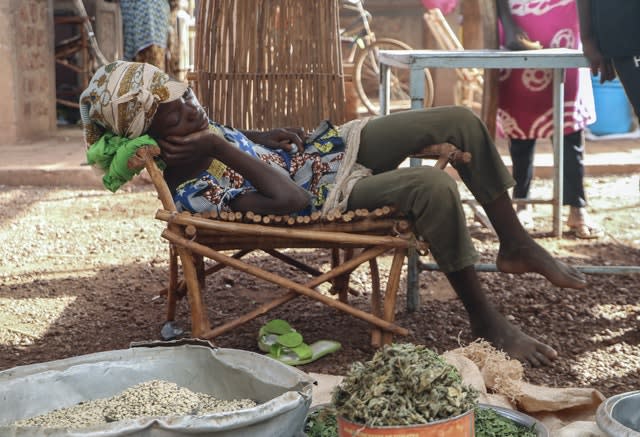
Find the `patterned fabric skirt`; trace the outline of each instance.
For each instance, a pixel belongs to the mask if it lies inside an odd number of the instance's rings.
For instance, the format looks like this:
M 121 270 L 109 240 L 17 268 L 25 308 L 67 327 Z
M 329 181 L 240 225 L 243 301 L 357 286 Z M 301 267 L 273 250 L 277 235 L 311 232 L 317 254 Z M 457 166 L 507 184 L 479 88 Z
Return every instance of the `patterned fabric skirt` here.
M 156 63 L 160 58 L 158 51 L 166 49 L 170 24 L 170 6 L 168 0 L 120 0 L 120 7 L 122 15 L 124 46 L 124 59 L 151 63 L 164 70 L 164 52 L 161 57 L 161 64 Z M 143 58 L 139 58 L 138 54 L 151 47 L 151 53 L 142 54 Z
M 553 75 L 550 69 L 504 69 L 500 73 L 498 111 L 498 130 L 506 137 L 518 139 L 549 138 L 553 132 Z M 510 0 L 510 7 L 515 23 L 528 34 L 530 40 L 539 42 L 546 48 L 580 48 L 579 24 L 575 0 L 550 0 L 542 2 L 537 0 Z M 595 110 L 589 68 L 566 70 L 564 111 L 565 135 L 580 130 L 595 121 Z M 505 37 L 501 34 L 501 44 Z
M 133 60 L 136 62 L 148 63 L 153 65 L 159 68 L 164 71 L 166 71 L 165 59 L 165 55 L 166 49 L 157 45 L 151 45 L 137 52 Z

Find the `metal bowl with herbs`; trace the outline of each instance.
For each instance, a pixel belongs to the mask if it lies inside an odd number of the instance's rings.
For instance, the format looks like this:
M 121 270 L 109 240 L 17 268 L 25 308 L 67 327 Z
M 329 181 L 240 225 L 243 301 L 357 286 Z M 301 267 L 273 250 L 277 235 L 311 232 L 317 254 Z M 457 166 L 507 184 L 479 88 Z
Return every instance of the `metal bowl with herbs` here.
M 332 393 L 333 406 L 338 416 L 350 421 L 373 427 L 380 426 L 408 426 L 429 423 L 461 415 L 476 407 L 478 394 L 472 387 L 464 384 L 460 375 L 456 368 L 448 363 L 435 352 L 423 346 L 406 343 L 388 345 L 377 351 L 370 361 L 354 363 L 345 377 Z
M 422 424 L 433 424 L 473 412 L 475 417 L 475 435 L 485 437 L 549 437 L 543 425 L 534 419 L 515 411 L 497 408 L 477 402 L 478 394 L 473 388 L 464 384 L 457 369 L 431 350 L 422 346 L 410 344 L 392 344 L 379 350 L 370 361 L 354 363 L 347 375 L 332 393 L 332 403 L 313 407 L 307 419 L 305 430 L 307 437 L 338 437 L 338 418 L 361 424 L 368 427 L 411 427 Z
M 549 431 L 543 424 L 535 419 L 516 411 L 480 403 L 475 410 L 475 437 L 550 437 Z M 339 437 L 337 421 L 334 411 L 330 404 L 322 404 L 310 409 L 305 425 L 304 432 L 306 437 Z

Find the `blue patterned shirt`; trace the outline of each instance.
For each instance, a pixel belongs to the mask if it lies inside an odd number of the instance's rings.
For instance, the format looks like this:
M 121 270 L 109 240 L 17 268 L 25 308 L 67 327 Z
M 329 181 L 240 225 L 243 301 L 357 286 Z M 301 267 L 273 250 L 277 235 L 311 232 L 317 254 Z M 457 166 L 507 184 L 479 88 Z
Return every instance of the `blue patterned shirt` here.
M 212 132 L 223 137 L 227 141 L 244 152 L 288 174 L 295 183 L 310 193 L 311 198 L 309 206 L 297 214 L 307 215 L 322 208 L 327 195 L 335 181 L 336 173 L 344 157 L 345 145 L 336 128 L 326 121 L 319 126 L 306 143 L 303 150 L 291 155 L 283 150 L 273 150 L 251 141 L 239 130 L 211 122 L 209 128 Z M 232 200 L 246 192 L 256 190 L 246 178 L 220 161 L 214 159 L 208 169 L 195 178 L 178 185 L 174 194 L 174 200 L 178 209 L 193 212 L 214 211 L 218 213 L 222 211 L 231 211 L 229 204 Z

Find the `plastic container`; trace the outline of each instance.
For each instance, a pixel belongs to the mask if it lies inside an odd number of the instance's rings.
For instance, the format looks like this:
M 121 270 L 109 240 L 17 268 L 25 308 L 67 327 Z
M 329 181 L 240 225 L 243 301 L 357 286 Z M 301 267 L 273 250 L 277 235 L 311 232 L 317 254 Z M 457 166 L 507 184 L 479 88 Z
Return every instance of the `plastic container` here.
M 640 436 L 640 390 L 614 395 L 606 400 L 598 407 L 596 414 L 596 421 L 601 430 L 611 437 L 636 437 Z
M 158 437 L 190 436 L 241 437 L 291 437 L 300 436 L 311 401 L 313 379 L 303 372 L 260 354 L 234 349 L 213 348 L 197 345 L 181 344 L 173 346 L 141 347 L 97 353 L 44 363 L 18 367 L 0 372 L 0 437 L 108 437 L 131 436 Z M 194 391 L 210 394 L 221 399 L 251 398 L 259 404 L 255 407 L 230 412 L 191 416 L 148 417 L 108 423 L 79 429 L 48 429 L 37 427 L 17 427 L 12 424 L 17 420 L 35 416 L 57 409 L 71 406 L 83 401 L 112 396 L 134 385 L 153 379 L 167 380 Z
M 588 127 L 592 134 L 599 136 L 626 133 L 631 131 L 633 126 L 633 117 L 632 110 L 621 82 L 617 79 L 600 84 L 599 80 L 599 76 L 592 76 L 592 84 L 597 118 L 595 123 L 590 124 Z
M 400 437 L 474 437 L 475 433 L 474 424 L 474 411 L 470 410 L 469 412 L 447 419 L 431 422 L 427 424 L 400 426 L 395 427 L 391 426 L 387 427 L 368 427 L 355 423 L 349 421 L 341 417 L 337 417 L 338 429 L 338 435 L 341 437 L 371 436 Z

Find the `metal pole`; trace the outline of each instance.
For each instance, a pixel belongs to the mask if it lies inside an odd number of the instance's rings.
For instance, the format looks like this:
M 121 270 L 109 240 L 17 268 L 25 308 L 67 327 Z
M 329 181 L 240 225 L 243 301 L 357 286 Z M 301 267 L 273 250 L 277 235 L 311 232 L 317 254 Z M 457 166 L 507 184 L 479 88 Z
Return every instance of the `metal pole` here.
M 415 249 L 409 249 L 407 257 L 407 312 L 415 312 L 420 306 L 419 279 L 419 257 Z M 424 97 L 425 85 L 424 72 L 422 68 L 410 68 L 410 87 L 411 109 L 419 109 L 424 107 Z M 410 167 L 418 167 L 422 165 L 422 160 L 417 158 L 410 158 Z
M 564 151 L 564 82 L 565 70 L 561 68 L 553 69 L 553 136 L 554 164 L 553 197 L 554 201 L 553 206 L 553 235 L 559 238 L 562 237 L 562 216 L 563 194 L 563 165 L 564 159 L 563 155 Z
M 573 266 L 574 268 L 583 273 L 588 274 L 604 274 L 617 275 L 640 274 L 640 266 L 608 266 L 586 265 L 581 266 Z M 495 264 L 476 264 L 474 267 L 477 272 L 499 272 Z M 419 268 L 425 271 L 440 271 L 439 266 L 435 263 L 420 263 Z
M 390 73 L 389 66 L 385 64 L 381 63 L 379 66 L 380 70 L 380 82 L 379 93 L 380 111 L 380 115 L 385 115 L 389 114 L 390 110 Z

